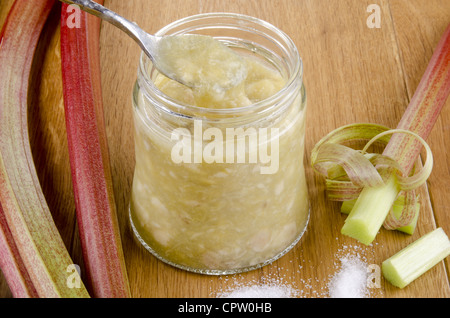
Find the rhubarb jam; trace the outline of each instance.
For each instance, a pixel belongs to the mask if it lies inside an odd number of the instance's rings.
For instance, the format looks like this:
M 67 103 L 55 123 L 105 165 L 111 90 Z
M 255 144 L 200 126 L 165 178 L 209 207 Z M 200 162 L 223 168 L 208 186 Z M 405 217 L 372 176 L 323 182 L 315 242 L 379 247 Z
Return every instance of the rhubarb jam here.
M 270 263 L 288 252 L 299 240 L 305 230 L 309 217 L 308 193 L 303 162 L 304 150 L 306 95 L 302 80 L 302 63 L 295 46 L 285 34 L 269 24 L 246 16 L 230 14 L 206 14 L 180 20 L 161 30 L 157 35 L 178 34 L 189 31 L 213 36 L 237 53 L 246 70 L 244 78 L 229 86 L 203 85 L 199 87 L 189 87 L 162 76 L 143 54 L 134 93 L 136 163 L 130 205 L 130 218 L 133 230 L 140 242 L 155 256 L 168 264 L 187 270 L 205 274 L 227 274 L 251 270 Z M 202 67 L 203 60 L 199 58 L 198 67 Z M 196 72 L 190 67 L 188 72 Z

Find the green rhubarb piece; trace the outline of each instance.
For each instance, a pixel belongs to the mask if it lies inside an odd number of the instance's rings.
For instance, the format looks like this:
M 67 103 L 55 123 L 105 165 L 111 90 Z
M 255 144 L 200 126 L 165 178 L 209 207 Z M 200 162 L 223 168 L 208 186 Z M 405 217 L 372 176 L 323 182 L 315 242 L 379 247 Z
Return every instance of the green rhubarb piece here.
M 403 249 L 382 263 L 382 271 L 383 275 L 391 284 L 400 288 L 403 288 L 409 284 L 444 259 L 450 254 L 450 240 L 441 227 L 420 238 Z
M 387 184 L 377 187 L 368 187 L 364 188 L 356 201 L 352 210 L 346 219 L 341 231 L 342 234 L 353 238 L 366 245 L 370 245 L 373 241 L 384 222 L 393 204 L 397 197 L 399 191 L 397 182 L 395 177 L 391 177 L 386 183 Z
M 416 227 L 420 209 L 420 203 L 415 203 L 415 215 L 412 221 L 408 225 L 395 229 L 405 233 L 411 235 L 414 233 Z M 396 218 L 400 218 L 404 205 L 404 197 L 399 197 L 394 203 L 392 207 L 393 213 Z M 345 214 L 349 214 L 352 210 L 357 200 L 355 198 L 354 200 L 344 201 L 341 206 L 341 213 Z
M 397 228 L 396 230 L 403 232 L 407 234 L 412 235 L 415 231 L 419 215 L 420 207 L 420 203 L 417 202 L 415 205 L 415 215 L 411 222 L 407 225 L 402 227 Z M 394 215 L 396 218 L 400 218 L 403 208 L 403 204 L 396 201 L 392 207 Z
M 341 206 L 341 213 L 345 214 L 349 214 L 353 208 L 357 200 L 358 199 L 354 199 L 352 200 L 344 201 Z

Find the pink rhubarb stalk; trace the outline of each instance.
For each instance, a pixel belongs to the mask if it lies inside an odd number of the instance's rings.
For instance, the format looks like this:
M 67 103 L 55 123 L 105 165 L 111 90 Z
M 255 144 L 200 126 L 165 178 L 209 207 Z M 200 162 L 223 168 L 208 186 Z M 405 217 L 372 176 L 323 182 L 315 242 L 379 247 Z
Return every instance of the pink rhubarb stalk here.
M 12 234 L 7 223 L 4 213 L 0 204 L 0 266 L 14 298 L 36 298 L 39 296 L 28 273 Z
M 411 131 L 425 140 L 430 133 L 450 92 L 450 24 L 443 35 L 435 50 L 430 62 L 410 103 L 396 129 Z M 395 175 L 392 175 L 385 185 L 380 187 L 366 187 L 361 192 L 341 231 L 342 234 L 355 238 L 365 244 L 371 243 L 385 220 L 400 190 Z M 410 173 L 419 155 L 422 145 L 416 138 L 406 134 L 394 134 L 382 154 L 395 160 L 401 168 L 405 176 Z M 393 223 L 390 219 L 388 223 Z
M 99 47 L 100 19 L 80 11 L 80 27 L 71 28 L 65 22 L 72 18 L 73 10 L 63 3 L 61 17 L 62 24 L 61 31 L 61 41 L 63 85 L 67 133 L 73 185 L 76 204 L 77 216 L 83 252 L 89 284 L 94 297 L 108 298 L 117 297 L 131 297 L 125 264 L 113 191 L 106 134 L 103 116 Z
M 450 24 L 443 35 L 436 49 L 409 105 L 399 123 L 397 129 L 408 130 L 417 134 L 425 140 L 426 140 L 435 124 L 443 106 L 444 106 L 450 92 Z M 400 165 L 407 175 L 410 173 L 422 148 L 421 143 L 415 138 L 405 134 L 394 134 L 384 151 L 383 154 L 396 160 Z
M 30 75 L 33 59 L 41 32 L 53 5 L 54 0 L 16 0 L 11 9 L 0 35 L 0 200 L 0 256 L 2 269 L 13 295 L 17 297 L 90 297 L 81 281 L 78 289 L 67 283 L 72 274 L 66 271 L 73 263 L 56 227 L 41 188 L 34 164 L 29 141 L 27 116 Z

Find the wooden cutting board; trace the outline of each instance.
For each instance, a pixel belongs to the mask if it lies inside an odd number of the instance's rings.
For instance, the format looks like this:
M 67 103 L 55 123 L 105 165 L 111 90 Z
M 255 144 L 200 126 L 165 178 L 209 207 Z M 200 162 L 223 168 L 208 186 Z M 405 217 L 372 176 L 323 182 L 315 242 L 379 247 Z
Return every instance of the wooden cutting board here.
M 177 19 L 199 13 L 218 11 L 236 12 L 254 16 L 272 23 L 287 33 L 295 42 L 303 59 L 305 70 L 304 78 L 308 96 L 307 136 L 306 143 L 307 157 L 316 142 L 330 131 L 345 124 L 360 122 L 372 122 L 395 128 L 414 93 L 436 45 L 450 21 L 450 1 L 445 0 L 220 0 L 106 0 L 105 5 L 138 24 L 151 33 Z M 411 236 L 399 232 L 382 229 L 373 244 L 367 247 L 339 233 L 346 217 L 339 212 L 339 204 L 325 200 L 323 180 L 312 173 L 307 160 L 307 172 L 311 205 L 311 217 L 307 231 L 297 246 L 281 259 L 262 269 L 239 275 L 222 277 L 198 275 L 175 269 L 157 260 L 136 243 L 129 228 L 127 209 L 134 166 L 133 126 L 131 100 L 132 87 L 135 80 L 140 51 L 137 45 L 123 33 L 104 22 L 101 31 L 102 82 L 106 125 L 111 158 L 115 194 L 127 267 L 133 296 L 138 297 L 214 297 L 236 283 L 259 282 L 276 279 L 292 285 L 299 293 L 298 297 L 328 297 L 328 282 L 339 269 L 340 257 L 350 252 L 358 252 L 368 265 L 380 266 L 382 261 L 421 236 L 440 226 L 450 235 L 450 207 L 447 196 L 450 191 L 450 155 L 447 148 L 450 143 L 450 99 L 444 108 L 428 141 L 433 151 L 435 163 L 432 175 L 421 191 L 422 208 L 416 232 Z M 59 36 L 59 11 L 58 6 L 45 28 L 36 65 L 36 81 L 33 85 L 35 91 L 31 98 L 29 123 L 32 148 L 42 186 L 56 223 L 75 263 L 83 265 L 76 223 L 65 132 L 61 80 Z M 449 257 L 404 289 L 395 288 L 381 277 L 379 288 L 370 288 L 370 297 L 449 297 Z M 370 28 L 366 22 L 370 15 L 366 8 L 374 3 L 380 7 L 380 28 Z M 0 24 L 2 26 L 13 0 L 0 0 Z M 12 297 L 4 278 L 0 276 L 0 297 Z

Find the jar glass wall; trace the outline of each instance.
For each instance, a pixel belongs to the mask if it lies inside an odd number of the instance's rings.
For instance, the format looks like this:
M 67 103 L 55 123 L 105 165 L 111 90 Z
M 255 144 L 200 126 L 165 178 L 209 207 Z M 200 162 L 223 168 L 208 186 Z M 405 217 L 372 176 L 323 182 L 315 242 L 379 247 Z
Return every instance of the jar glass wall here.
M 302 63 L 296 47 L 288 36 L 268 23 L 255 18 L 236 14 L 216 13 L 192 16 L 175 22 L 160 30 L 157 35 L 199 34 L 212 36 L 248 59 L 283 77 L 284 83 L 277 91 L 269 92 L 275 85 L 267 78 L 251 75 L 261 70 L 250 67 L 248 90 L 265 97 L 241 107 L 230 108 L 193 106 L 186 98 L 189 94 L 181 85 L 169 85 L 164 92 L 159 85 L 159 74 L 145 54 L 141 56 L 133 98 L 135 121 L 135 140 L 136 162 L 130 206 L 130 220 L 136 237 L 150 252 L 161 260 L 176 267 L 203 274 L 230 274 L 259 268 L 281 257 L 297 243 L 305 230 L 309 217 L 308 193 L 303 162 L 304 150 L 306 95 L 302 79 Z

